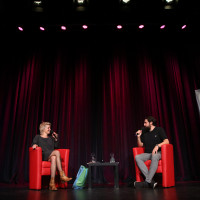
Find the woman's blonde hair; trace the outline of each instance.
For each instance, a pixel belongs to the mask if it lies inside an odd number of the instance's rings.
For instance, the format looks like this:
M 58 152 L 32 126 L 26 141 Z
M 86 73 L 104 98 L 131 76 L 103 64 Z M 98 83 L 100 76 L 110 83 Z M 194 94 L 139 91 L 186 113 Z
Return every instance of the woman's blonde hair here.
M 40 133 L 41 134 L 45 128 L 45 126 L 50 125 L 51 127 L 51 123 L 49 122 L 42 122 L 39 127 Z

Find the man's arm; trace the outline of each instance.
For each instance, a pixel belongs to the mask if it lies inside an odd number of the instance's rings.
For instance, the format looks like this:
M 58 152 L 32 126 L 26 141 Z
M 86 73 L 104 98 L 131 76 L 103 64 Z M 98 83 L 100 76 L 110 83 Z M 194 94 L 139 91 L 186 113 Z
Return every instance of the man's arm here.
M 156 145 L 153 150 L 152 153 L 153 154 L 157 153 L 158 149 L 162 147 L 161 146 L 165 144 L 169 144 L 169 140 L 168 139 L 164 139 L 162 143 Z
M 162 143 L 156 145 L 160 146 L 158 147 L 161 148 L 161 146 L 165 144 L 169 144 L 169 140 L 168 139 L 164 139 Z
M 143 147 L 143 143 L 141 142 L 141 138 L 142 130 L 139 130 L 136 132 L 137 136 L 137 141 L 138 147 Z

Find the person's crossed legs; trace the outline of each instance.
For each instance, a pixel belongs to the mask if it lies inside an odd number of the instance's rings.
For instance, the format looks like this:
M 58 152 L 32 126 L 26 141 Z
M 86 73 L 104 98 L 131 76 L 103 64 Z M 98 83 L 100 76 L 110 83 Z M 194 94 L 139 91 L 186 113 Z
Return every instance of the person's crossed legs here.
M 149 153 L 145 153 L 137 155 L 136 155 L 135 159 L 138 166 L 140 170 L 145 177 L 145 182 L 140 183 L 142 184 L 136 184 L 140 187 L 150 187 L 148 186 L 155 188 L 155 187 L 157 184 L 152 180 L 155 174 L 158 167 L 158 163 L 161 158 L 161 152 L 157 152 L 156 154 Z M 151 164 L 149 170 L 148 169 L 145 164 L 144 162 L 148 160 L 151 160 Z

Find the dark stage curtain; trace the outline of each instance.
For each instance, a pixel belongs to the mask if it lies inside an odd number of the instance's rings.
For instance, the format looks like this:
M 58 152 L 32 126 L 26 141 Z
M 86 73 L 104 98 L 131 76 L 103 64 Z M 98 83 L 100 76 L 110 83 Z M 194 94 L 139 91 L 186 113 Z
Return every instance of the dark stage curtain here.
M 200 58 L 199 43 L 184 34 L 186 40 L 183 44 L 180 36 L 166 40 L 141 36 L 136 39 L 132 36 L 124 37 L 120 34 L 98 37 L 81 33 L 77 35 L 70 34 L 58 35 L 39 34 L 27 41 L 23 35 L 17 34 L 11 39 L 7 39 L 1 48 L 3 52 L 0 57 L 1 66 L 0 77 L 0 182 L 14 183 L 21 183 L 28 182 L 28 150 L 35 135 L 39 133 L 38 126 L 43 121 L 51 121 L 53 130 L 60 134 L 61 141 L 60 148 L 70 148 L 70 154 L 69 175 L 75 177 L 81 164 L 85 165 L 90 159 L 90 155 L 93 151 L 99 160 L 109 161 L 110 153 L 114 153 L 116 161 L 120 162 L 119 168 L 120 180 L 125 181 L 129 178 L 135 176 L 132 149 L 136 144 L 135 131 L 143 126 L 144 117 L 150 115 L 155 116 L 158 121 L 158 125 L 164 128 L 170 141 L 174 146 L 175 168 L 176 180 L 200 180 L 200 158 L 198 154 L 200 143 L 200 120 L 194 90 L 200 88 Z M 107 180 L 112 179 L 112 175 L 108 169 L 103 172 Z

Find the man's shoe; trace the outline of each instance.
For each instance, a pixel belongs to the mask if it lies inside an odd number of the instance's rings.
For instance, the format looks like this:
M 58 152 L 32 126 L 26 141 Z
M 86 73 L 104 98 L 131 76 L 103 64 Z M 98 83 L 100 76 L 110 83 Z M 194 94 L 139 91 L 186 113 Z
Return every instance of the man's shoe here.
M 131 181 L 133 182 L 129 182 L 127 186 L 130 187 L 134 187 L 135 182 Z
M 152 180 L 150 184 L 150 187 L 153 189 L 155 189 L 158 184 L 158 183 L 153 180 Z
M 134 187 L 137 188 L 149 188 L 149 183 L 145 182 L 147 181 L 141 182 L 139 182 L 135 181 L 134 183 Z

